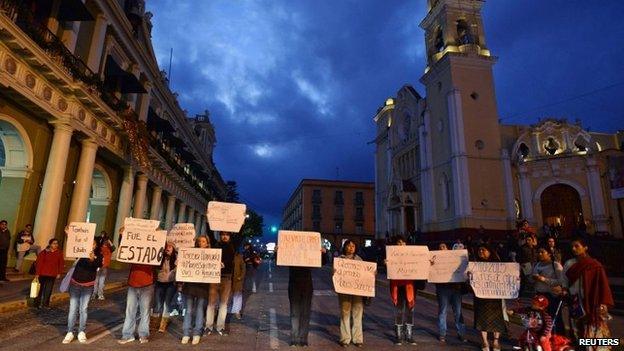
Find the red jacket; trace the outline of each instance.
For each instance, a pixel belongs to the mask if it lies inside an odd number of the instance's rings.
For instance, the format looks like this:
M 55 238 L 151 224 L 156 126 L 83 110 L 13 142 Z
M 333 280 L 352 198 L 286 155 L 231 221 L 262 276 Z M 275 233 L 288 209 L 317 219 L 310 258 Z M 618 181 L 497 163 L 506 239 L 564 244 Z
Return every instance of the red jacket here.
M 58 249 L 53 252 L 47 249 L 40 252 L 35 263 L 36 267 L 36 274 L 40 276 L 56 277 L 58 275 L 62 274 L 64 270 L 64 260 L 62 251 Z
M 131 266 L 130 273 L 128 279 L 128 286 L 136 288 L 140 288 L 148 286 L 154 283 L 154 275 L 153 273 L 154 267 L 149 265 L 132 264 Z

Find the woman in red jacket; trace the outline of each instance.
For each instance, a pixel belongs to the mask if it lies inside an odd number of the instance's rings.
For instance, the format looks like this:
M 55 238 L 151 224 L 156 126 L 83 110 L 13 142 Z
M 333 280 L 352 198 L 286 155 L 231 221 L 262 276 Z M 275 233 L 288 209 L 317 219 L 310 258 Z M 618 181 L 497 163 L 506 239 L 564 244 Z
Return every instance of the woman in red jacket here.
M 59 248 L 59 243 L 57 239 L 51 239 L 47 248 L 41 252 L 37 257 L 36 264 L 36 275 L 41 285 L 39 293 L 35 301 L 35 305 L 39 308 L 49 308 L 49 305 L 51 294 L 56 278 L 59 278 L 64 269 L 64 260 L 62 251 Z

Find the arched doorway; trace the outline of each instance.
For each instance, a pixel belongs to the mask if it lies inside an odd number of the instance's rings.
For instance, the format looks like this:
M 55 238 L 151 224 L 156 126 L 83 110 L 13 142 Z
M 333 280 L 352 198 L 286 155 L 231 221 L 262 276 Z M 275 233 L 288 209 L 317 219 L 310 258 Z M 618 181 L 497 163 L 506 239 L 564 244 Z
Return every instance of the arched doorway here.
M 578 226 L 584 223 L 581 200 L 579 194 L 576 189 L 569 185 L 565 184 L 554 184 L 546 188 L 541 195 L 542 217 L 545 224 L 556 226 L 560 226 L 560 234 L 564 236 L 568 236 L 572 235 Z
M 95 165 L 95 167 L 92 178 L 91 192 L 89 202 L 89 206 L 87 214 L 87 222 L 96 223 L 96 236 L 103 230 L 106 230 L 106 223 L 107 215 L 112 193 L 110 180 L 105 170 L 100 165 Z M 109 232 L 108 234 L 111 236 L 114 234 Z
M 22 228 L 17 228 L 17 222 L 23 221 L 19 218 L 21 207 L 24 203 L 22 200 L 24 185 L 32 170 L 32 148 L 27 134 L 25 130 L 18 121 L 8 116 L 0 115 L 0 195 L 0 219 L 4 219 L 8 221 L 9 229 L 14 234 Z

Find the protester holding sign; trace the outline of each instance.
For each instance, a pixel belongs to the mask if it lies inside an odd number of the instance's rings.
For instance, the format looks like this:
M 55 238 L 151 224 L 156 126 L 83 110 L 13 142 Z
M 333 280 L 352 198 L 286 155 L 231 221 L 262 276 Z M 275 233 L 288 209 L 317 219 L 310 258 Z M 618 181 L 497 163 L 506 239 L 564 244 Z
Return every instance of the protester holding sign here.
M 59 248 L 59 244 L 58 239 L 50 239 L 48 247 L 39 254 L 35 263 L 36 269 L 36 275 L 41 285 L 40 291 L 35 303 L 36 307 L 41 308 L 48 308 L 53 287 L 56 279 L 59 278 L 64 268 L 64 260 L 62 251 Z
M 474 306 L 474 328 L 481 332 L 482 342 L 482 351 L 490 351 L 490 346 L 488 336 L 489 332 L 493 333 L 492 351 L 501 351 L 501 346 L 499 340 L 501 333 L 505 331 L 505 322 L 503 312 L 503 299 L 491 299 L 479 298 L 475 295 L 473 304 Z M 492 249 L 485 244 L 480 244 L 477 249 L 477 262 L 497 262 L 500 260 Z M 469 276 L 472 273 L 467 272 Z
M 448 307 L 450 304 L 454 315 L 455 326 L 457 330 L 458 338 L 463 342 L 467 342 L 465 335 L 465 327 L 462 312 L 462 285 L 465 283 L 453 282 L 447 283 L 435 283 L 436 292 L 436 296 L 438 304 L 438 318 L 439 338 L 440 342 L 446 342 L 447 324 L 447 313 Z M 438 249 L 442 251 L 448 250 L 446 243 L 440 243 Z M 433 253 L 437 251 L 431 251 L 432 257 L 432 266 L 436 265 L 435 258 L 440 257 Z M 467 250 L 461 250 L 466 252 L 466 259 L 467 257 Z M 455 245 L 452 247 L 460 247 Z
M 217 241 L 216 248 L 222 249 L 221 260 L 222 264 L 221 275 L 221 279 L 219 283 L 210 284 L 209 300 L 206 315 L 205 333 L 210 334 L 214 332 L 215 320 L 215 311 L 218 300 L 219 303 L 218 314 L 216 324 L 216 332 L 221 336 L 226 334 L 225 326 L 225 322 L 227 315 L 227 309 L 232 287 L 232 276 L 234 269 L 234 261 L 235 251 L 231 239 L 231 232 L 221 231 L 219 243 Z
M 206 283 L 192 283 L 186 282 L 181 291 L 186 299 L 186 313 L 184 317 L 183 328 L 183 336 L 181 340 L 182 345 L 188 343 L 192 334 L 192 344 L 195 345 L 199 343 L 203 332 L 204 322 L 204 315 L 206 308 L 206 304 L 210 288 L 210 284 Z M 201 235 L 195 239 L 195 248 L 210 249 L 210 242 L 207 236 Z
M 169 321 L 170 303 L 176 291 L 175 278 L 176 273 L 177 255 L 176 248 L 174 243 L 167 241 L 162 262 L 157 272 L 157 279 L 155 283 L 155 303 L 152 316 L 154 318 L 160 319 L 158 332 L 165 332 Z
M 395 344 L 400 345 L 405 341 L 412 345 L 416 344 L 413 338 L 413 333 L 412 331 L 414 318 L 413 313 L 415 305 L 416 293 L 414 282 L 414 279 L 406 280 L 390 279 L 390 293 L 392 301 L 396 309 L 395 326 Z M 406 239 L 402 235 L 397 235 L 393 237 L 392 241 L 394 245 L 403 246 L 407 245 Z M 402 331 L 405 325 L 405 333 Z
M 71 278 L 68 291 L 70 296 L 70 300 L 68 318 L 67 333 L 63 341 L 64 345 L 70 343 L 74 338 L 74 329 L 76 321 L 76 314 L 79 314 L 78 342 L 82 343 L 86 343 L 87 339 L 85 331 L 88 314 L 88 307 L 95 283 L 96 272 L 102 265 L 103 256 L 96 240 L 92 241 L 92 248 L 88 258 L 80 258 L 75 265 Z M 65 233 L 69 234 L 69 228 L 66 226 Z
M 362 320 L 364 305 L 362 296 L 342 294 L 338 294 L 339 304 L 341 312 L 340 327 L 340 346 L 347 347 L 351 342 L 360 348 L 363 344 Z M 357 245 L 351 240 L 346 240 L 343 245 L 342 252 L 340 258 L 354 260 L 363 260 L 356 254 L 357 250 Z M 351 325 L 351 319 L 353 319 L 353 323 Z

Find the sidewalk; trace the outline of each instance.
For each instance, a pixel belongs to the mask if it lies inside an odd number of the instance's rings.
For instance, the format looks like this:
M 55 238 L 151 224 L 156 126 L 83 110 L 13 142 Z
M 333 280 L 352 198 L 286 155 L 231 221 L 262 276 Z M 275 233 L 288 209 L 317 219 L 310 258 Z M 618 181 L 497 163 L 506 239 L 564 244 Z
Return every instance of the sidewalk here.
M 27 308 L 27 301 L 30 291 L 30 284 L 35 277 L 26 273 L 20 274 L 13 272 L 12 268 L 8 268 L 7 277 L 10 281 L 5 283 L 0 283 L 0 313 L 3 313 Z M 105 291 L 109 292 L 120 289 L 125 287 L 128 275 L 128 269 L 117 270 L 109 268 L 108 276 L 106 280 Z M 69 299 L 68 293 L 63 293 L 59 291 L 59 285 L 65 273 L 60 278 L 56 280 L 50 300 L 52 304 Z M 71 267 L 71 263 L 66 266 L 66 271 Z

